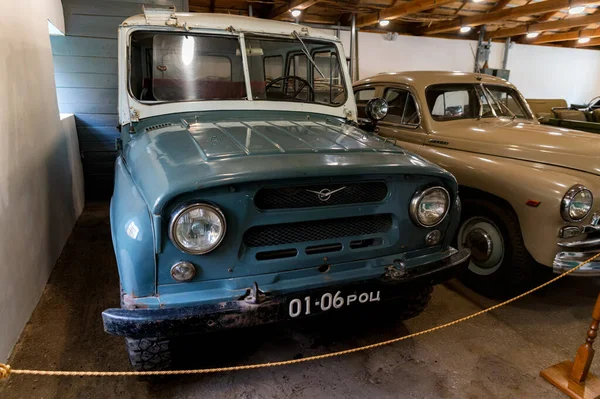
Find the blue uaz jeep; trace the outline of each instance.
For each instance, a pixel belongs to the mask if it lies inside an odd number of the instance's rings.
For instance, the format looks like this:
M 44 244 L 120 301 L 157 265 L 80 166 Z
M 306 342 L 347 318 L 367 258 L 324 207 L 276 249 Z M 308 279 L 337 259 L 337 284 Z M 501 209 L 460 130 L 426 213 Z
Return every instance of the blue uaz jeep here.
M 122 288 L 121 307 L 102 313 L 106 332 L 126 337 L 131 363 L 138 371 L 170 367 L 170 340 L 177 335 L 199 333 L 305 317 L 338 310 L 373 306 L 396 299 L 398 317 L 408 318 L 420 314 L 429 300 L 432 286 L 450 277 L 469 257 L 469 250 L 458 251 L 450 246 L 460 216 L 457 183 L 451 174 L 379 137 L 357 128 L 355 100 L 339 39 L 300 25 L 228 15 L 148 12 L 126 20 L 119 29 L 119 108 L 122 133 L 111 208 L 112 235 Z

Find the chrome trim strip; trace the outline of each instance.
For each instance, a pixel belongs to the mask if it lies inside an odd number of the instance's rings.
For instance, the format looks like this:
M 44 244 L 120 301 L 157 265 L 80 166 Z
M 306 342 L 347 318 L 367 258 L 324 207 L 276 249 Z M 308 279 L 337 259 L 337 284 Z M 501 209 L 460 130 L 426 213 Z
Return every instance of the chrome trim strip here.
M 559 242 L 558 245 L 564 248 L 584 248 L 596 246 L 600 246 L 600 238 L 596 238 L 594 239 L 577 241 L 563 242 Z
M 556 273 L 563 273 L 577 266 L 598 253 L 600 251 L 583 251 L 579 252 L 558 252 L 553 263 L 553 271 Z M 596 277 L 600 275 L 600 260 L 596 260 L 586 264 L 569 275 L 578 276 Z

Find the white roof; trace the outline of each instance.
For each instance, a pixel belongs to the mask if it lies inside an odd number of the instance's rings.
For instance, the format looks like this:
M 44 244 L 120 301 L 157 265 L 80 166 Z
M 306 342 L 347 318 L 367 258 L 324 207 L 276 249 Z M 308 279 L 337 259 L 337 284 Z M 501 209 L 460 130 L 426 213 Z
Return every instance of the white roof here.
M 153 17 L 149 22 L 143 14 L 130 17 L 121 24 L 121 27 L 144 26 L 152 26 L 163 27 L 168 26 L 177 27 L 181 27 L 185 26 L 190 29 L 207 29 L 224 30 L 232 28 L 237 31 L 290 35 L 295 31 L 302 33 L 308 32 L 306 36 L 336 41 L 340 41 L 337 37 L 328 33 L 324 30 L 313 28 L 303 25 L 279 21 L 262 19 L 251 17 L 224 14 L 206 13 L 195 13 L 177 12 L 173 14 L 177 17 L 176 26 L 173 26 L 173 20 L 167 25 L 167 18 L 160 20 Z

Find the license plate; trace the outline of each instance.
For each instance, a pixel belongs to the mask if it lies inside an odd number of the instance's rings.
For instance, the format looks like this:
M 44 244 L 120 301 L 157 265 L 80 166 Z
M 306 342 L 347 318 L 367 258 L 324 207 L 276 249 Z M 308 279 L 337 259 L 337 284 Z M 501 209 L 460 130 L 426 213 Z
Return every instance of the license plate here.
M 301 298 L 297 298 L 291 299 L 288 303 L 288 317 L 295 318 L 303 316 L 335 310 L 372 302 L 377 302 L 381 300 L 380 291 L 371 291 L 347 293 L 340 291 L 329 292 L 307 295 Z

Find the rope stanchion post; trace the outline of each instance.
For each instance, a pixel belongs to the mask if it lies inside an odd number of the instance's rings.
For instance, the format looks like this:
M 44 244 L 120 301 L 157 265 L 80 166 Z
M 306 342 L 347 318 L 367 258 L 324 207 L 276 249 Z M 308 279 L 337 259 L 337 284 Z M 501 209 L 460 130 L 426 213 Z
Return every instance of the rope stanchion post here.
M 5 379 L 9 377 L 11 371 L 11 367 L 8 365 L 7 365 L 0 363 L 0 380 Z
M 7 377 L 11 374 L 47 376 L 111 377 L 124 376 L 151 376 L 204 374 L 245 370 L 284 366 L 326 359 L 368 350 L 392 344 L 444 329 L 467 321 L 505 306 L 545 287 L 563 278 L 600 257 L 600 252 L 575 267 L 532 289 L 505 301 L 456 320 L 421 331 L 392 339 L 354 348 L 296 359 L 254 364 L 215 368 L 183 370 L 149 371 L 76 371 L 13 369 L 8 365 L 0 363 L 0 380 Z M 572 371 L 572 363 L 570 365 L 567 374 Z M 594 335 L 598 328 L 598 324 L 595 324 Z M 586 383 L 589 384 L 590 374 Z M 600 317 L 600 307 L 597 313 Z M 580 396 L 586 398 L 588 396 Z
M 599 295 L 592 314 L 592 321 L 588 330 L 587 335 L 586 342 L 579 347 L 574 362 L 567 360 L 541 371 L 540 375 L 553 385 L 574 399 L 587 398 L 596 398 L 600 397 L 600 379 L 589 372 L 595 352 L 593 345 L 598 333 L 600 322 L 600 295 Z

